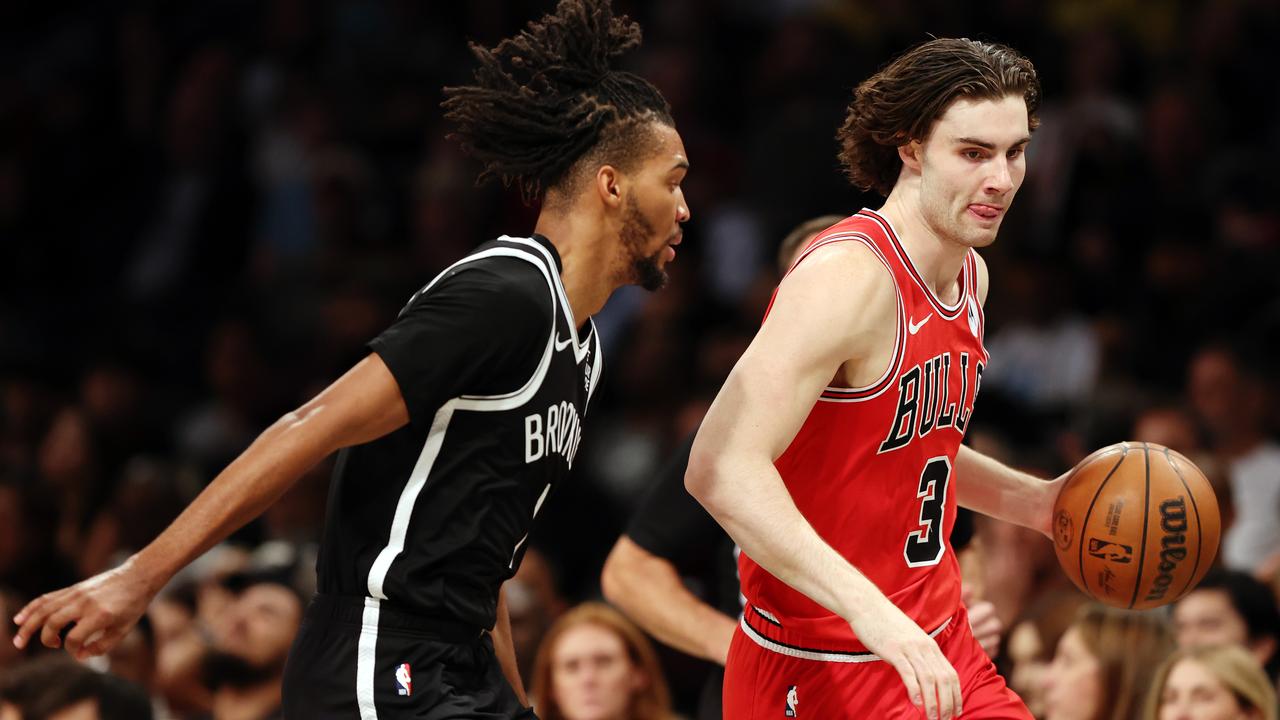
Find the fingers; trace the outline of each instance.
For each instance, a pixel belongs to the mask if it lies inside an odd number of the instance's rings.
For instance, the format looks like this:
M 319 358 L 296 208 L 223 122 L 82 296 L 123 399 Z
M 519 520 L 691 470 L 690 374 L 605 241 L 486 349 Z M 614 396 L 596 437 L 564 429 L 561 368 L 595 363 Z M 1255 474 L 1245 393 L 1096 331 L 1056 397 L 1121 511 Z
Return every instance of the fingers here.
M 907 659 L 903 658 L 892 664 L 899 673 L 906 687 L 909 700 L 920 709 L 925 709 L 924 694 L 914 666 Z
M 933 684 L 937 694 L 938 720 L 952 720 L 957 713 L 958 685 L 955 672 L 940 652 L 931 652 L 926 655 L 926 660 L 929 664 L 932 675 Z
M 32 634 L 43 625 L 44 620 L 50 609 L 51 595 L 43 595 L 28 603 L 13 619 L 15 623 L 19 625 L 13 640 L 15 647 L 22 650 L 26 647 Z
M 963 706 L 958 675 L 940 651 L 935 648 L 907 652 L 903 661 L 894 664 L 906 686 L 911 702 L 923 711 L 929 720 L 952 720 L 960 715 Z
M 78 659 L 84 659 L 90 655 L 82 651 L 86 640 L 100 641 L 102 632 L 108 624 L 110 618 L 104 614 L 88 614 L 77 621 L 74 626 L 65 636 L 64 644 L 67 651 Z
M 67 626 L 77 621 L 78 613 L 74 605 L 66 604 L 56 609 L 47 616 L 40 631 L 40 639 L 43 645 L 50 648 L 59 648 L 62 644 L 62 633 Z
M 77 659 L 83 660 L 89 657 L 103 655 L 112 649 L 126 633 L 129 626 L 125 625 L 117 625 L 102 632 L 97 638 L 89 638 Z

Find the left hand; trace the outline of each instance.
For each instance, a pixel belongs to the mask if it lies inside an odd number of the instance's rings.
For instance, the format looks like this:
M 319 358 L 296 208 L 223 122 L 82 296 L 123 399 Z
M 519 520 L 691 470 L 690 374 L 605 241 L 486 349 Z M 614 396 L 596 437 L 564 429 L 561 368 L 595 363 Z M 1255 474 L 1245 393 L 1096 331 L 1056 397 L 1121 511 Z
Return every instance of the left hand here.
M 968 612 L 968 619 L 973 635 L 988 656 L 993 659 L 998 652 L 1002 634 L 1004 629 L 1003 624 L 997 615 L 995 605 L 987 600 L 975 600 L 971 591 L 967 588 L 962 588 L 962 601 Z

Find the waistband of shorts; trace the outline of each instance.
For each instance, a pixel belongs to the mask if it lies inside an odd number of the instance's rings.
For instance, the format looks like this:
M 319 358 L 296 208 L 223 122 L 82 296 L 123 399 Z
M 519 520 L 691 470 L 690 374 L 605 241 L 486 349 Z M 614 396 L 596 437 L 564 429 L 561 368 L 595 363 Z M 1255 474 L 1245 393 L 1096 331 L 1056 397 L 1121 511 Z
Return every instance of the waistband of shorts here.
M 748 603 L 738 623 L 747 638 L 763 648 L 779 654 L 815 661 L 841 663 L 861 663 L 882 661 L 881 657 L 871 652 L 850 633 L 848 638 L 829 636 L 815 636 L 786 629 L 781 619 Z M 926 630 L 927 634 L 940 642 L 957 627 L 968 622 L 966 610 L 961 606 L 957 612 L 933 628 Z
M 318 593 L 312 598 L 306 611 L 306 619 L 315 622 L 327 622 L 359 626 L 376 624 L 378 630 L 402 631 L 428 639 L 450 642 L 469 642 L 480 638 L 488 629 L 473 626 L 453 619 L 427 615 L 403 609 L 388 601 L 358 596 L 346 596 Z

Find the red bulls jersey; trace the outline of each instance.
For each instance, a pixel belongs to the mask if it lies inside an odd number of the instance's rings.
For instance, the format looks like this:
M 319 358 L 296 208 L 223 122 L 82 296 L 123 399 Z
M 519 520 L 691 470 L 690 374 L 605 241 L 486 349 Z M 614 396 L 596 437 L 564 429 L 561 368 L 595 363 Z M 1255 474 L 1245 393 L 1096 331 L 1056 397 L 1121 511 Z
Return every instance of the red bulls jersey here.
M 957 514 L 952 472 L 954 460 L 970 418 L 988 356 L 982 344 L 984 320 L 977 292 L 976 256 L 969 250 L 958 278 L 960 292 L 952 304 L 943 303 L 927 285 L 886 219 L 873 211 L 864 210 L 819 234 L 796 260 L 797 265 L 817 249 L 833 243 L 860 243 L 870 249 L 893 277 L 898 300 L 896 345 L 889 367 L 875 383 L 861 388 L 828 387 L 821 395 L 797 435 L 775 464 L 798 508 L 822 538 L 865 575 L 898 607 L 928 632 L 938 632 L 960 606 L 960 572 L 948 539 Z M 743 631 L 760 645 L 789 655 L 836 661 L 856 661 L 867 653 L 844 620 L 780 581 L 743 553 L 740 558 L 741 585 L 747 604 L 743 619 Z

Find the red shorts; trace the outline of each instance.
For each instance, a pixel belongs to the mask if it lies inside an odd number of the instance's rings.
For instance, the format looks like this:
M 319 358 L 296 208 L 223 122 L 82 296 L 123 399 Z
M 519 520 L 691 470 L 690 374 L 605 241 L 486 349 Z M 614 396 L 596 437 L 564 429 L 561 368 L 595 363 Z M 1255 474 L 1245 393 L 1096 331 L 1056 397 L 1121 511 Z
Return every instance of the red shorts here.
M 828 660 L 811 659 L 804 650 L 792 650 L 798 657 L 767 649 L 748 636 L 740 624 L 731 642 L 724 685 L 724 717 L 734 720 L 776 720 L 780 718 L 914 720 L 927 716 L 910 702 L 902 679 L 893 667 L 872 655 L 849 654 L 846 661 L 833 661 L 838 654 L 828 654 Z M 936 637 L 936 641 L 959 675 L 964 712 L 961 717 L 989 720 L 1032 720 L 1032 716 L 1018 696 L 1009 689 L 971 633 L 966 612 L 962 607 Z

